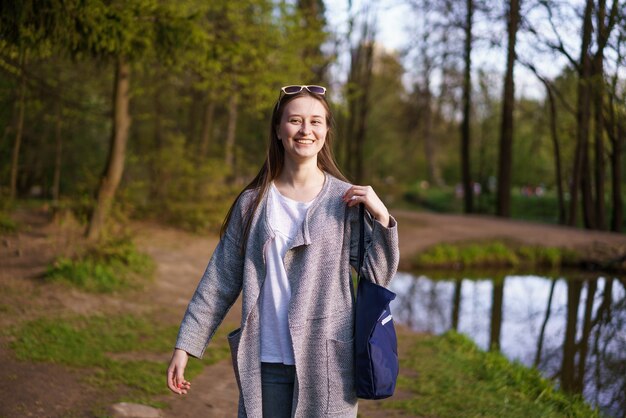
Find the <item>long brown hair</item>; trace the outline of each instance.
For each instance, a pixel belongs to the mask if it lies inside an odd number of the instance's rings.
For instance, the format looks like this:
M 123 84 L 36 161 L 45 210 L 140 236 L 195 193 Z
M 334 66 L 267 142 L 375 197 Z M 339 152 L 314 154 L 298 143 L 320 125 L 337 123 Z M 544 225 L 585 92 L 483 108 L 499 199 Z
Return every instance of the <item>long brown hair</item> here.
M 260 170 L 253 180 L 241 191 L 230 208 L 223 222 L 220 233 L 220 237 L 224 236 L 232 217 L 234 207 L 243 193 L 248 190 L 256 190 L 257 194 L 249 206 L 244 209 L 244 227 L 240 243 L 242 252 L 249 235 L 254 214 L 273 180 L 279 176 L 283 170 L 285 157 L 284 156 L 285 151 L 282 142 L 278 139 L 276 128 L 280 122 L 286 105 L 297 98 L 305 96 L 311 97 L 321 102 L 326 111 L 326 121 L 328 129 L 324 144 L 317 156 L 317 165 L 323 171 L 346 182 L 347 180 L 336 163 L 332 150 L 332 143 L 334 139 L 335 125 L 330 107 L 324 95 L 312 93 L 303 88 L 300 93 L 280 96 L 274 108 L 270 122 L 269 143 L 265 160 Z

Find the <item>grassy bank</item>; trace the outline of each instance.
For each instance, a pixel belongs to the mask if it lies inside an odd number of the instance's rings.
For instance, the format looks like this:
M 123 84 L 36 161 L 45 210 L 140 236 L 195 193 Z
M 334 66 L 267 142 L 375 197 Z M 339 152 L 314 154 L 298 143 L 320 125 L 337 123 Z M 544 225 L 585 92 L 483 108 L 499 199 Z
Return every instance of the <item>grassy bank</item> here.
M 398 383 L 399 394 L 396 398 L 384 402 L 385 408 L 400 410 L 417 417 L 455 418 L 460 417 L 506 417 L 510 418 L 551 417 L 600 417 L 599 412 L 593 409 L 580 398 L 557 390 L 551 382 L 541 377 L 537 370 L 529 369 L 518 363 L 512 363 L 499 353 L 482 351 L 466 337 L 451 331 L 441 336 L 427 336 L 414 334 L 404 331 L 399 334 L 400 345 L 406 349 L 401 353 L 401 373 Z
M 121 315 L 117 316 L 79 316 L 67 319 L 55 318 L 44 318 L 29 322 L 8 331 L 12 341 L 10 345 L 18 359 L 26 361 L 50 362 L 88 370 L 84 375 L 85 383 L 95 386 L 99 389 L 124 393 L 122 401 L 135 402 L 160 406 L 152 401 L 153 397 L 167 392 L 165 385 L 165 370 L 178 329 L 178 324 L 167 325 L 146 316 Z M 224 331 L 215 335 L 214 342 L 207 349 L 203 361 L 191 360 L 188 364 L 185 376 L 190 379 L 199 374 L 204 366 L 212 364 L 227 357 L 229 354 Z M 105 405 L 94 405 L 95 410 Z
M 598 412 L 593 410 L 579 398 L 559 391 L 536 371 L 508 361 L 500 354 L 480 351 L 468 338 L 452 332 L 439 336 L 425 336 L 402 330 L 399 334 L 401 348 L 401 374 L 398 381 L 398 396 L 382 403 L 384 408 L 397 409 L 410 416 L 465 417 L 599 417 Z M 79 316 L 67 319 L 56 318 L 35 320 L 8 331 L 12 339 L 11 347 L 19 360 L 57 363 L 85 370 L 85 383 L 104 391 L 113 391 L 122 395 L 120 401 L 136 402 L 161 407 L 166 406 L 152 401 L 159 395 L 167 392 L 164 383 L 164 371 L 177 330 L 177 325 L 165 325 L 149 318 L 130 315 L 111 316 Z M 202 361 L 193 360 L 189 362 L 185 377 L 192 379 L 202 371 L 203 367 L 227 358 L 229 354 L 224 330 L 215 336 Z M 94 404 L 94 411 L 102 410 L 105 405 Z
M 485 241 L 487 242 L 444 243 L 435 245 L 416 255 L 413 260 L 413 266 L 421 268 L 442 268 L 451 269 L 486 267 L 517 267 L 548 268 L 574 266 L 581 262 L 581 256 L 571 249 L 522 245 L 500 241 Z

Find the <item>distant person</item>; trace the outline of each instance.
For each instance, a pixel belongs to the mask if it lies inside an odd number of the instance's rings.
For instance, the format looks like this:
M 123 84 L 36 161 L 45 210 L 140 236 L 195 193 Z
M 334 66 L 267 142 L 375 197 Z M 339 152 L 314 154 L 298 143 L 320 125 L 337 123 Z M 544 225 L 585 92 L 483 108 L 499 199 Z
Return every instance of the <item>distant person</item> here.
M 292 85 L 282 88 L 271 118 L 269 147 L 265 161 L 256 177 L 237 197 L 223 223 L 220 241 L 192 298 L 182 321 L 173 355 L 167 373 L 168 387 L 175 393 L 186 394 L 191 387 L 184 374 L 188 356 L 201 357 L 212 336 L 237 298 L 242 293 L 241 327 L 228 335 L 239 392 L 239 417 L 357 417 L 357 400 L 354 385 L 353 325 L 354 318 L 350 266 L 356 266 L 358 245 L 359 203 L 363 203 L 370 215 L 366 224 L 366 250 L 363 270 L 368 278 L 386 286 L 395 274 L 399 260 L 397 224 L 371 186 L 350 185 L 337 167 L 332 154 L 333 122 L 324 87 Z

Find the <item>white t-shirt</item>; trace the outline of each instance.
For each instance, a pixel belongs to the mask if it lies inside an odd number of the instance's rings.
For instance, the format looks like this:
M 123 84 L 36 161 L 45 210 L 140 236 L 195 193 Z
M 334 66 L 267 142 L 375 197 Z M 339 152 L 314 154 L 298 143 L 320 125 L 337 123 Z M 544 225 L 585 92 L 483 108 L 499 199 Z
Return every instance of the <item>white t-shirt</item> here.
M 295 362 L 288 322 L 288 309 L 291 296 L 291 290 L 284 264 L 284 257 L 298 231 L 302 226 L 307 210 L 313 202 L 298 202 L 281 195 L 272 182 L 270 187 L 268 207 L 269 211 L 269 224 L 275 235 L 266 247 L 265 251 L 266 265 L 266 275 L 261 294 L 260 302 L 261 312 L 261 361 L 271 363 L 281 363 L 294 366 Z

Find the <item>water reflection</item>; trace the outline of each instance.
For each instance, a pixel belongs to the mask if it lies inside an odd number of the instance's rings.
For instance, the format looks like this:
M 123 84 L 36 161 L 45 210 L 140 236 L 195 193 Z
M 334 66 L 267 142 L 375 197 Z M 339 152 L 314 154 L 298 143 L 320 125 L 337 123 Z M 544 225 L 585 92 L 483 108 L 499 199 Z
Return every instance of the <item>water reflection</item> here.
M 503 275 L 486 278 L 454 278 L 433 280 L 428 277 L 399 273 L 392 283 L 392 288 L 398 295 L 392 306 L 396 318 L 417 331 L 435 333 L 442 333 L 451 328 L 468 335 L 483 349 L 500 349 L 508 358 L 517 360 L 529 366 L 537 366 L 546 377 L 556 379 L 565 390 L 583 394 L 588 401 L 599 406 L 606 413 L 616 417 L 625 417 L 626 405 L 626 280 L 609 277 L 577 278 L 573 279 L 542 277 L 531 275 Z

